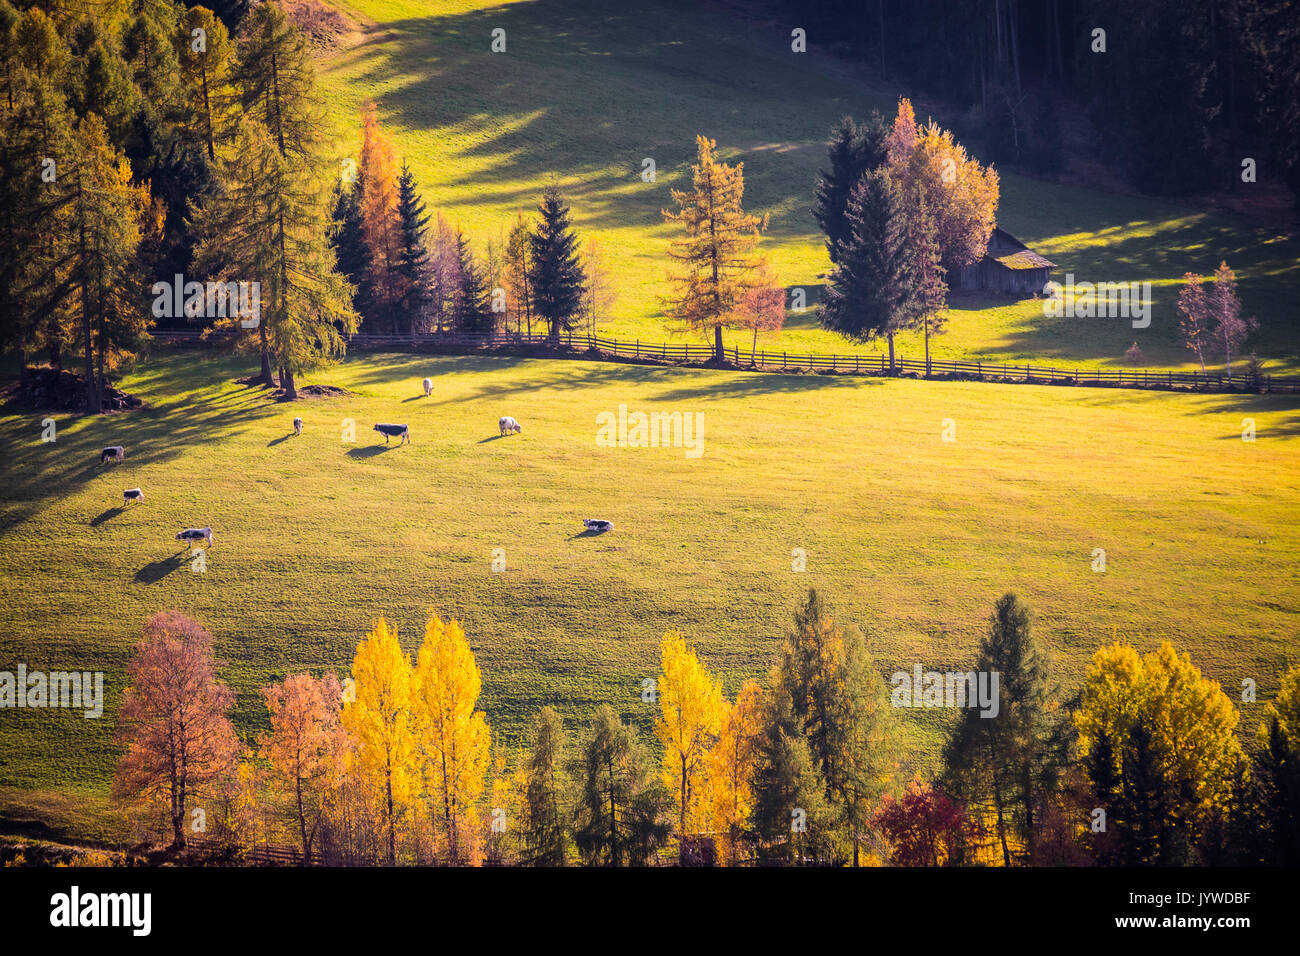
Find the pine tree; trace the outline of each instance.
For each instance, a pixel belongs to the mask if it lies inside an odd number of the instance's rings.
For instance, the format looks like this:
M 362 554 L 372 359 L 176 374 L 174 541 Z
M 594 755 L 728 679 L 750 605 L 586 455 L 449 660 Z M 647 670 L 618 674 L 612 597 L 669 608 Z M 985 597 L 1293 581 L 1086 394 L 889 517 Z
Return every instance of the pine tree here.
M 725 357 L 722 333 L 751 287 L 755 261 L 753 254 L 765 221 L 745 214 L 742 205 L 744 189 L 743 162 L 732 167 L 714 160 L 715 141 L 697 135 L 697 161 L 693 167 L 693 189 L 670 191 L 678 211 L 662 211 L 666 221 L 682 224 L 686 236 L 673 241 L 669 254 L 679 265 L 679 272 L 671 277 L 677 291 L 667 305 L 672 315 L 682 321 L 688 330 L 714 333 L 714 360 L 721 364 Z
M 529 284 L 534 308 L 539 318 L 548 324 L 548 335 L 553 344 L 558 344 L 561 332 L 572 330 L 581 309 L 586 279 L 577 250 L 578 238 L 571 225 L 569 205 L 563 201 L 557 186 L 547 187 L 539 207 L 539 221 L 531 236 Z
M 907 241 L 907 223 L 899 190 L 886 172 L 868 172 L 852 191 L 847 214 L 851 237 L 841 248 L 841 264 L 834 270 L 821 313 L 822 326 L 855 340 L 864 341 L 883 335 L 888 339 L 891 370 L 895 368 L 894 335 L 912 324 L 916 313 L 916 284 L 915 263 Z
M 331 243 L 336 259 L 338 272 L 356 289 L 351 299 L 354 307 L 364 323 L 373 322 L 374 306 L 370 280 L 371 273 L 369 252 L 362 233 L 358 185 L 341 177 L 335 185 L 331 238 Z
M 565 759 L 565 739 L 562 721 L 554 709 L 548 706 L 540 711 L 534 723 L 530 747 L 526 757 L 522 819 L 520 823 L 523 862 L 529 865 L 546 866 L 563 866 L 566 860 L 569 839 L 564 807 L 564 795 L 567 785 L 564 773 Z
M 868 120 L 859 125 L 846 115 L 834 129 L 828 147 L 830 169 L 819 171 L 813 214 L 826 237 L 827 252 L 833 264 L 840 263 L 840 246 L 851 238 L 847 210 L 852 190 L 865 173 L 880 166 L 886 159 L 885 146 L 889 128 L 878 110 L 873 110 Z
M 408 166 L 404 162 L 398 184 L 398 210 L 401 224 L 398 269 L 405 294 L 398 308 L 405 331 L 411 333 L 427 330 L 427 313 L 431 296 L 430 287 L 431 258 L 426 236 L 429 219 L 423 200 L 419 196 L 414 177 Z

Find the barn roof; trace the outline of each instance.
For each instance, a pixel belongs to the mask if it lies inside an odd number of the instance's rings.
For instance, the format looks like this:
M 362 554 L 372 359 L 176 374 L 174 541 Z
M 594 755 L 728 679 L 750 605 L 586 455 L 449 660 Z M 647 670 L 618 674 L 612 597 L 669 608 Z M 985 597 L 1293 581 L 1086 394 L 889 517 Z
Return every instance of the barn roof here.
M 1031 250 L 1013 235 L 999 227 L 995 227 L 991 236 L 986 258 L 999 264 L 1008 269 L 1017 271 L 1047 268 L 1055 268 L 1055 264 Z

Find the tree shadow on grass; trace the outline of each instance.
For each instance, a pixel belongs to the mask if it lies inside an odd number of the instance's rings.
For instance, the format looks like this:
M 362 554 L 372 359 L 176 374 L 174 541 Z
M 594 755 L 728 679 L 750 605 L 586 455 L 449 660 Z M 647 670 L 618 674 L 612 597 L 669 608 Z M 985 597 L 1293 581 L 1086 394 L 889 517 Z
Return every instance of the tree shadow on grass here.
M 97 527 L 107 521 L 117 516 L 123 512 L 124 508 L 120 505 L 106 510 L 90 521 L 90 526 Z
M 158 582 L 182 566 L 185 553 L 183 549 L 181 552 L 164 559 L 150 563 L 135 573 L 134 580 L 138 583 L 153 584 Z

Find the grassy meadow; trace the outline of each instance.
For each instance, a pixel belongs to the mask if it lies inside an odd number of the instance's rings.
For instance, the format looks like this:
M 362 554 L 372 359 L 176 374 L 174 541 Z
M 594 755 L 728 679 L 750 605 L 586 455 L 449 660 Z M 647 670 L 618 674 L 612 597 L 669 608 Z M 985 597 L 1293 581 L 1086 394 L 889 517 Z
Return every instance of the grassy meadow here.
M 319 72 L 342 153 L 356 156 L 362 104 L 375 100 L 382 123 L 415 173 L 428 205 L 464 228 L 478 250 L 502 241 L 518 210 L 531 214 L 543 187 L 555 177 L 571 201 L 581 236 L 600 241 L 618 297 L 600 326 L 604 335 L 655 342 L 682 338 L 662 307 L 671 232 L 660 212 L 671 204 L 670 189 L 688 183 L 696 133 L 716 138 L 724 161 L 745 163 L 747 210 L 772 216 L 763 246 L 786 287 L 806 289 L 810 306 L 820 298 L 829 264 L 810 205 L 829 130 L 841 115 L 893 110 L 901 90 L 869 86 L 842 62 L 821 54 L 812 35 L 806 55 L 790 52 L 790 24 L 745 20 L 729 7 L 662 0 L 520 0 L 504 3 L 475 0 L 350 0 L 336 4 L 359 24 L 352 42 L 324 56 Z M 1258 317 L 1262 327 L 1249 343 L 1273 374 L 1300 373 L 1300 339 L 1294 295 L 1300 284 L 1300 244 L 1199 205 L 1109 193 L 1003 173 L 999 223 L 1057 264 L 1056 280 L 1152 282 L 1152 325 L 1134 330 L 1127 319 L 1047 319 L 1036 300 L 1016 302 L 994 294 L 953 295 L 946 334 L 931 344 L 934 357 L 1065 365 L 1084 362 L 1121 366 L 1126 349 L 1137 340 L 1150 367 L 1191 369 L 1196 360 L 1178 339 L 1177 290 L 1184 272 L 1210 273 L 1225 258 L 1238 272 L 1246 314 Z M 811 310 L 789 314 L 784 332 L 760 338 L 761 345 L 793 352 L 877 353 L 879 344 L 855 345 L 821 330 Z M 921 356 L 920 336 L 901 337 L 901 355 Z M 492 30 L 505 29 L 506 52 L 490 53 Z M 656 182 L 641 181 L 642 161 L 649 156 L 657 166 Z M 727 344 L 749 345 L 749 337 L 737 332 Z
M 267 725 L 259 687 L 298 669 L 347 671 L 358 640 L 380 614 L 397 624 L 405 648 L 415 651 L 429 611 L 462 620 L 483 672 L 483 706 L 497 738 L 513 744 L 540 706 L 554 704 L 574 727 L 604 701 L 648 730 L 653 710 L 638 699 L 641 679 L 657 672 L 658 639 L 667 628 L 683 630 L 732 695 L 745 677 L 763 677 L 804 589 L 823 588 L 839 618 L 860 627 L 883 674 L 915 664 L 942 671 L 970 666 L 994 599 L 1013 588 L 1029 603 L 1065 694 L 1074 689 L 1094 648 L 1119 636 L 1145 649 L 1169 638 L 1230 690 L 1253 676 L 1266 700 L 1296 643 L 1300 614 L 1300 405 L 1294 397 L 1206 395 L 712 371 L 534 359 L 359 354 L 312 378 L 354 393 L 285 405 L 235 381 L 248 363 L 187 353 L 156 356 L 121 381 L 147 408 L 88 420 L 57 414 L 57 442 L 41 442 L 41 413 L 0 413 L 0 655 L 8 668 L 105 670 L 107 706 L 101 721 L 62 711 L 7 710 L 0 725 L 0 814 L 82 834 L 114 833 L 106 801 L 126 662 L 150 613 L 179 607 L 214 631 L 224 677 L 238 693 L 237 727 L 248 738 Z M 599 447 L 596 417 L 619 408 L 702 414 L 704 451 Z M 933 766 L 950 711 L 902 713 L 917 765 Z M 204 573 L 196 573 L 172 536 L 182 527 L 211 524 L 215 541 Z M 413 444 L 384 446 L 374 421 L 409 421 Z M 611 518 L 612 534 L 583 535 L 581 517 Z M 499 438 L 496 419 L 508 413 L 523 422 L 522 435 Z M 126 461 L 100 465 L 97 450 L 122 443 Z M 139 485 L 147 502 L 122 509 L 121 489 Z M 1106 549 L 1107 572 L 1091 571 L 1092 549 Z M 1257 441 L 1240 440 L 1244 417 L 1256 420 Z M 794 548 L 807 552 L 807 572 L 792 571 Z M 495 548 L 505 549 L 506 571 L 491 570 Z M 343 442 L 344 419 L 356 422 L 356 443 Z M 956 442 L 941 440 L 943 419 L 953 419 Z M 419 389 L 425 374 L 437 383 L 430 400 Z M 302 437 L 291 435 L 294 414 L 306 421 Z

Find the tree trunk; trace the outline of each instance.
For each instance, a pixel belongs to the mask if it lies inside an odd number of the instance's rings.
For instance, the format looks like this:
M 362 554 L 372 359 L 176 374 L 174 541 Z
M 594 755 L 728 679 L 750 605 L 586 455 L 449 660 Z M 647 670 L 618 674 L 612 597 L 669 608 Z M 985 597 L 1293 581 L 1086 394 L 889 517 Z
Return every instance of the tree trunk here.
M 889 365 L 891 373 L 896 372 L 894 338 L 894 333 L 890 332 L 888 335 Z
M 715 338 L 714 348 L 715 356 L 715 360 L 718 364 L 722 364 L 725 360 L 725 354 L 722 333 L 722 326 L 719 324 L 714 326 Z
M 296 389 L 295 377 L 292 371 L 284 369 L 281 374 L 281 386 L 285 393 L 286 398 L 292 400 L 296 400 L 298 396 Z

